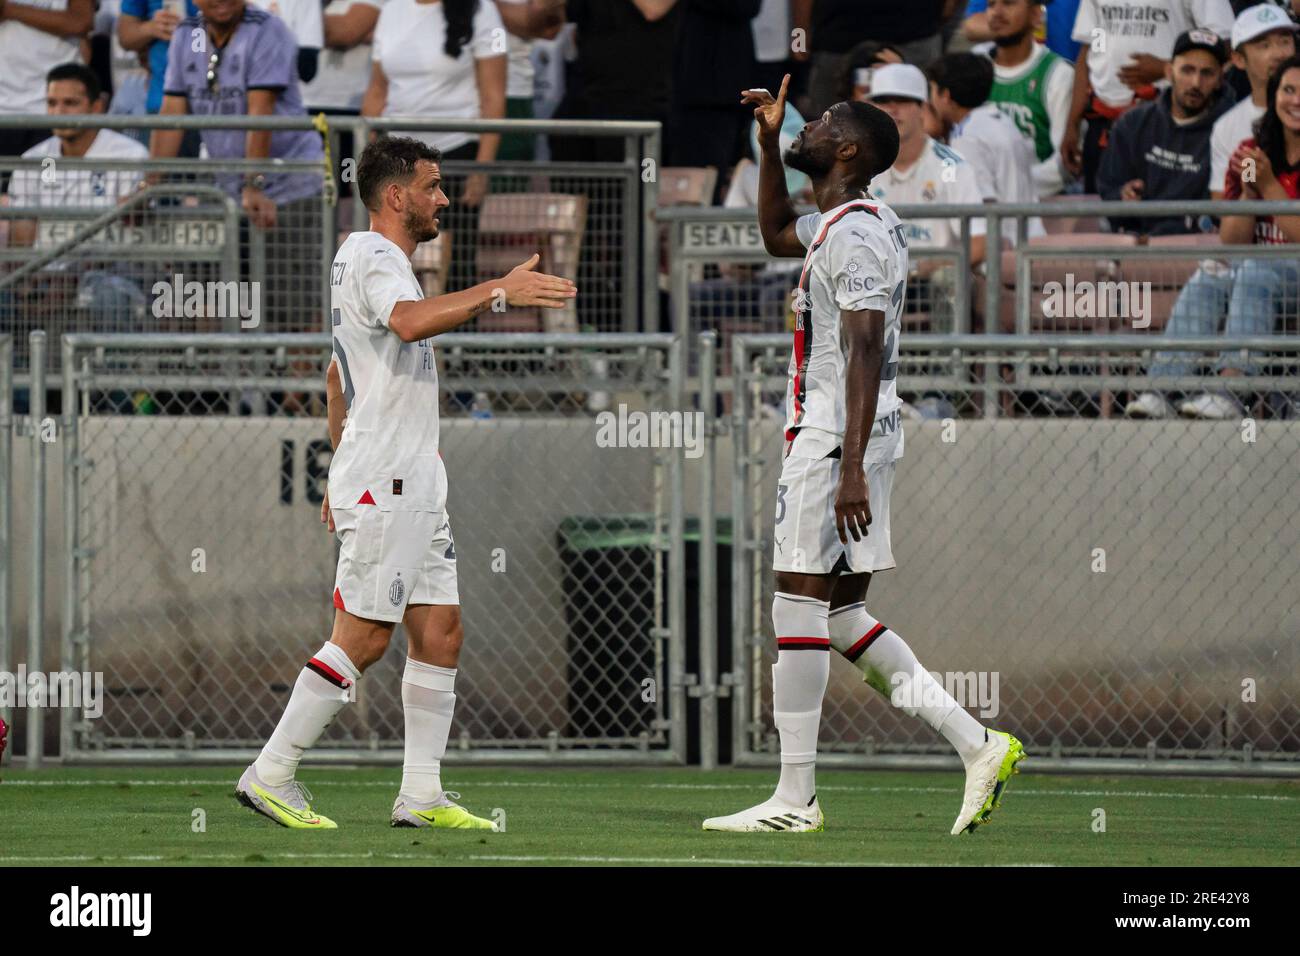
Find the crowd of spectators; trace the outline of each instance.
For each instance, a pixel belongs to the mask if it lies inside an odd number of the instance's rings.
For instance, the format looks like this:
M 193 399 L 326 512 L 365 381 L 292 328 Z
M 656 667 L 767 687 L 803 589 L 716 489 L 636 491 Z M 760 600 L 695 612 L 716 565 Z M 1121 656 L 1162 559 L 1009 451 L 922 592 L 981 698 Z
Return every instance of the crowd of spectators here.
M 0 115 L 66 111 L 71 83 L 93 110 L 126 115 L 331 115 L 457 119 L 535 117 L 656 120 L 663 124 L 662 163 L 668 167 L 711 167 L 718 172 L 710 203 L 749 206 L 756 193 L 753 118 L 737 94 L 793 75 L 788 134 L 841 98 L 865 99 L 888 111 L 900 129 L 899 160 L 870 185 L 871 194 L 894 204 L 1018 202 L 1092 193 L 1133 206 L 1107 228 L 1149 236 L 1214 232 L 1237 243 L 1296 242 L 1292 218 L 1143 216 L 1140 203 L 1151 200 L 1296 197 L 1300 121 L 1290 77 L 1300 0 L 700 0 L 2 0 L 0 15 Z M 1279 305 L 1297 311 L 1294 270 L 1272 260 L 1203 263 L 1175 305 L 1165 334 L 1273 329 Z M 223 176 L 218 182 L 244 209 L 250 228 L 265 231 L 267 263 L 279 274 L 303 278 L 292 294 L 311 296 L 311 269 L 287 231 L 320 234 L 319 177 L 282 173 Z M 316 132 L 156 130 L 137 139 L 151 157 L 322 159 L 322 140 Z M 621 140 L 570 136 L 480 135 L 462 132 L 416 133 L 452 160 L 620 161 Z M 0 129 L 0 156 L 125 155 L 130 136 L 11 127 Z M 476 209 L 499 180 L 480 173 L 452 181 L 452 289 L 473 281 Z M 961 276 L 954 256 L 915 256 L 912 292 L 942 327 Z M 117 186 L 81 179 L 52 192 L 33 179 L 0 174 L 9 204 L 72 204 L 79 188 L 117 197 Z M 1000 249 L 1018 241 L 1014 219 L 993 243 L 979 218 L 970 221 L 969 268 L 996 276 Z M 910 217 L 909 241 L 920 249 L 954 250 L 961 239 L 960 219 Z M 1166 415 L 1170 402 L 1154 388 L 1131 406 L 1131 414 Z M 1225 402 L 1184 400 L 1182 412 L 1217 416 L 1236 411 Z M 1152 374 L 1178 373 L 1187 360 L 1164 354 Z M 746 279 L 775 289 L 780 268 Z M 791 191 L 808 199 L 807 180 L 792 172 Z M 31 242 L 31 229 L 14 227 L 9 242 Z M 1223 359 L 1224 374 L 1252 371 Z M 1041 235 L 1042 222 L 1028 220 L 1027 237 Z

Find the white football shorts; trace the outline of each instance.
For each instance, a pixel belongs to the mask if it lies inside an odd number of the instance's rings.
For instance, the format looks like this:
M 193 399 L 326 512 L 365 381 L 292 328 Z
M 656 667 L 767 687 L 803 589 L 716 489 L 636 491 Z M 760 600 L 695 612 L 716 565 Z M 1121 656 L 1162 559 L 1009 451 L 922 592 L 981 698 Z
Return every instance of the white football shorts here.
M 902 436 L 900 428 L 888 435 L 870 439 L 864 459 L 872 521 L 865 537 L 855 542 L 850 534 L 846 545 L 839 540 L 834 509 L 842 460 L 837 456 L 807 457 L 798 454 L 798 440 L 784 460 L 778 483 L 774 532 L 774 570 L 812 574 L 877 572 L 897 567 L 892 550 L 890 520 L 890 500 Z
M 352 508 L 332 510 L 340 546 L 334 593 L 334 606 L 363 619 L 400 622 L 408 605 L 459 605 L 455 549 L 446 512 L 386 511 L 369 504 Z

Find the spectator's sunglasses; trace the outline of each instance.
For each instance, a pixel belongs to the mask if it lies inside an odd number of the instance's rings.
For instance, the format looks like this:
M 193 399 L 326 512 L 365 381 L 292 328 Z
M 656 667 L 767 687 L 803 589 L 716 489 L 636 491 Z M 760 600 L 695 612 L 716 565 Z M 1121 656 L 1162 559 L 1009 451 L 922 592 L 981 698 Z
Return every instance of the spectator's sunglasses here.
M 216 92 L 218 72 L 221 59 L 221 48 L 214 48 L 214 52 L 210 55 L 208 68 L 206 76 L 208 85 L 209 92 Z

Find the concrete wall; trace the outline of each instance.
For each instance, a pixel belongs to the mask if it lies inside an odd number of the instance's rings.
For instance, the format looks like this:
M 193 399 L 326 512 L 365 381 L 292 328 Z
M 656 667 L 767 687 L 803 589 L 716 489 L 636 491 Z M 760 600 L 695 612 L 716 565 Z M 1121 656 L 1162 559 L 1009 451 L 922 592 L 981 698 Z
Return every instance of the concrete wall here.
M 1300 667 L 1300 425 L 1262 421 L 1251 444 L 1235 424 L 1013 420 L 957 423 L 955 441 L 945 442 L 938 423 L 909 424 L 894 493 L 893 528 L 898 570 L 878 575 L 868 602 L 874 613 L 906 638 L 933 671 L 998 671 L 1002 714 L 993 722 L 1025 732 L 1041 747 L 1058 737 L 1068 746 L 1239 746 L 1248 740 L 1260 749 L 1300 749 Z M 171 737 L 187 730 L 227 739 L 255 739 L 267 732 L 302 661 L 329 634 L 334 550 L 306 496 L 305 447 L 323 436 L 320 422 L 286 419 L 167 419 L 98 418 L 85 424 L 84 454 L 92 460 L 81 508 L 85 539 L 93 546 L 88 600 L 95 668 L 108 670 L 114 697 L 102 729 Z M 653 511 L 653 452 L 598 448 L 591 420 L 444 422 L 444 441 L 468 642 L 462 678 L 460 726 L 476 737 L 527 738 L 565 730 L 568 634 L 556 531 L 565 516 Z M 827 712 L 827 740 L 931 743 L 929 729 L 900 722 L 837 660 Z M 396 649 L 367 680 L 363 698 L 330 733 L 362 739 L 401 733 Z M 54 445 L 50 461 L 46 668 L 56 660 L 62 603 L 61 449 Z M 26 636 L 29 443 L 15 443 L 15 641 L 20 661 Z M 731 448 L 722 440 L 717 467 L 718 512 L 730 511 Z M 765 435 L 767 495 L 774 493 L 781 444 L 774 423 Z M 292 502 L 280 501 L 283 442 L 294 442 Z M 687 460 L 687 511 L 697 510 L 699 463 Z M 193 548 L 206 549 L 206 572 L 191 571 Z M 1242 681 L 1256 681 L 1256 702 L 1242 702 Z M 491 570 L 495 548 L 504 548 L 505 572 Z M 1105 573 L 1094 572 L 1095 548 L 1105 549 Z M 649 619 L 627 641 L 646 641 Z M 757 615 L 768 636 L 766 595 Z

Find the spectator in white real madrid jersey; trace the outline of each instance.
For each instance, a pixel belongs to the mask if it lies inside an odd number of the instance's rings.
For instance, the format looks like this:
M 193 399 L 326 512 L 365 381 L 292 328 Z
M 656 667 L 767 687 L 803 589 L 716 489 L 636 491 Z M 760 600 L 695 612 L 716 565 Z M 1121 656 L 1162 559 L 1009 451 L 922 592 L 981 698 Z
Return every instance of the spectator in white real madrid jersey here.
M 893 205 L 934 203 L 980 205 L 984 202 L 973 168 L 954 149 L 931 138 L 924 130 L 925 107 L 929 96 L 929 84 L 922 70 L 912 65 L 900 64 L 877 67 L 872 76 L 871 103 L 886 111 L 896 123 L 901 141 L 894 165 L 871 180 L 868 193 Z M 909 245 L 921 258 L 913 263 L 909 295 L 918 309 L 934 316 L 938 324 L 953 328 L 951 307 L 958 278 L 950 259 L 923 258 L 925 249 L 950 249 L 960 244 L 961 218 L 909 218 L 903 222 Z M 971 218 L 970 262 L 973 268 L 985 260 L 985 219 Z
M 1035 203 L 1037 198 L 1032 177 L 1034 153 L 1029 141 L 1022 136 L 1009 116 L 987 100 L 993 81 L 993 65 L 986 57 L 972 53 L 952 53 L 941 57 L 928 68 L 931 108 L 943 127 L 949 145 L 972 165 L 984 201 L 1003 203 Z M 1002 224 L 1002 235 L 1014 245 L 1017 240 L 1017 221 L 1009 217 Z M 1045 234 L 1041 220 L 1035 216 L 1029 218 L 1026 226 L 1028 238 Z
M 68 207 L 110 207 L 128 198 L 142 182 L 142 173 L 134 170 L 75 169 L 60 165 L 60 159 L 144 160 L 148 150 L 134 138 L 108 129 L 55 127 L 54 135 L 24 152 L 24 159 L 42 158 L 42 168 L 17 170 L 12 177 L 8 199 L 11 206 L 43 208 Z M 52 263 L 24 292 L 35 313 L 58 313 L 61 321 L 85 320 L 94 331 L 115 332 L 144 331 L 134 319 L 145 315 L 146 298 L 142 290 L 143 277 L 140 264 L 89 262 L 80 258 Z M 51 116 L 102 113 L 104 108 L 99 79 L 93 71 L 78 62 L 57 66 L 47 74 L 46 107 Z M 47 218 L 14 220 L 9 241 L 15 245 L 53 246 L 70 236 L 72 227 L 85 221 Z M 10 314 L 14 302 L 7 289 L 0 298 L 0 323 Z M 68 280 L 69 270 L 76 270 L 76 300 L 65 301 L 61 298 L 72 286 Z M 56 272 L 62 279 L 50 285 L 42 280 Z
M 22 169 L 14 172 L 9 189 L 9 205 L 31 207 L 81 207 L 110 206 L 130 196 L 138 187 L 144 177 L 140 171 L 58 168 L 60 158 L 146 159 L 149 151 L 137 140 L 112 130 L 88 128 L 54 128 L 53 135 L 22 153 L 24 159 L 49 158 L 53 162 L 40 169 Z M 103 113 L 100 81 L 92 70 L 78 62 L 54 67 L 47 75 L 46 110 L 51 116 Z M 14 221 L 10 242 L 17 245 L 31 245 L 36 239 L 37 223 L 31 219 Z

